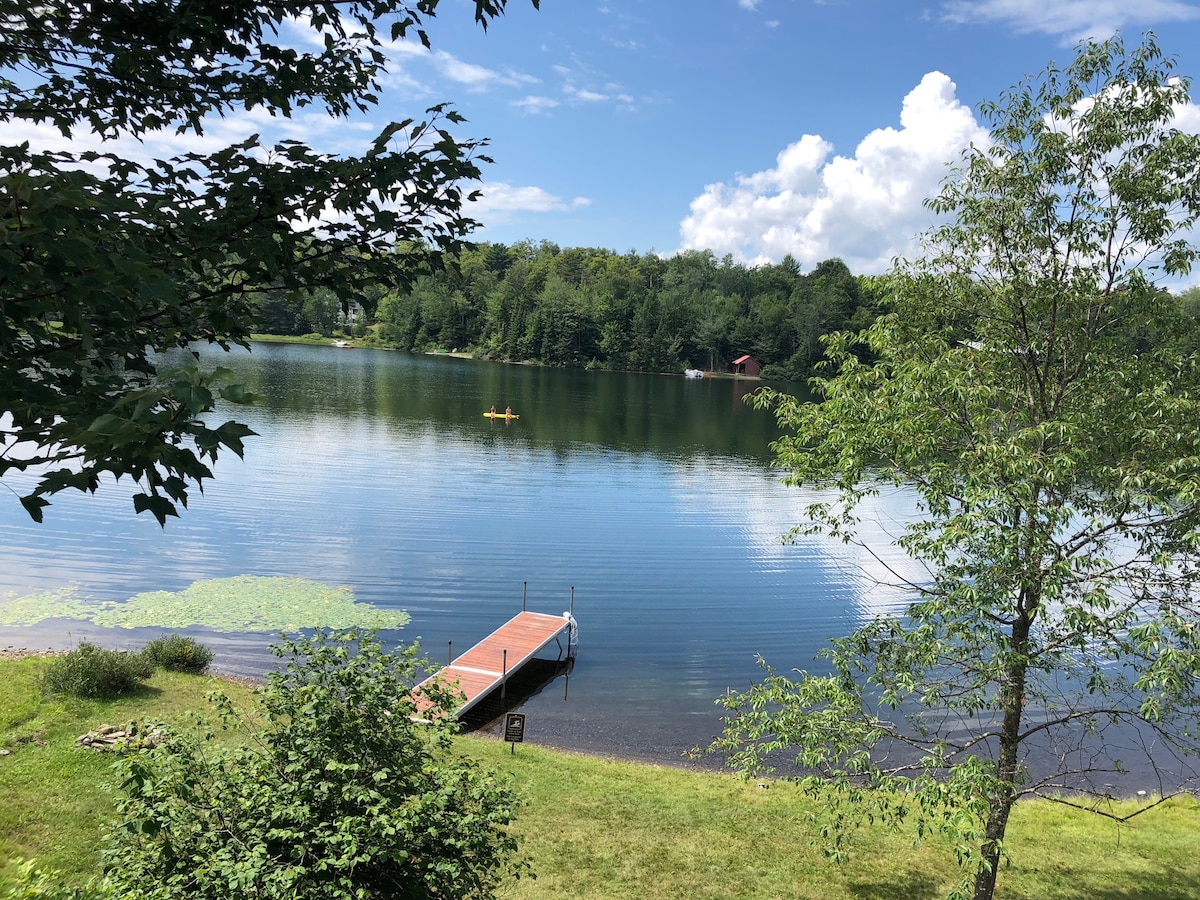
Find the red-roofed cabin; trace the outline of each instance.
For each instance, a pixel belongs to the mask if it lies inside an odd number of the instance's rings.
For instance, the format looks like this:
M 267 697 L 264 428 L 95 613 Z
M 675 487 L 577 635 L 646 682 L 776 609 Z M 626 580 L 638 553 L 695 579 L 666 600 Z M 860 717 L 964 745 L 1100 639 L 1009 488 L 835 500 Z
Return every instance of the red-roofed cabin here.
M 762 368 L 759 362 L 749 355 L 744 355 L 732 361 L 732 366 L 733 374 L 754 377 L 759 377 Z

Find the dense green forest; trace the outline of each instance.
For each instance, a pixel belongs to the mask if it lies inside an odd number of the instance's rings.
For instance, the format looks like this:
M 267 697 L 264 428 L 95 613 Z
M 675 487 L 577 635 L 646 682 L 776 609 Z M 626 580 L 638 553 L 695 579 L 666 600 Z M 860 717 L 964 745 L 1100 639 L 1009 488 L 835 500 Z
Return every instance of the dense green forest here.
M 806 274 L 790 256 L 780 264 L 751 267 L 694 250 L 670 257 L 586 248 L 566 248 L 546 241 L 512 244 L 483 243 L 463 253 L 454 265 L 420 279 L 409 291 L 381 291 L 367 298 L 355 316 L 355 338 L 407 350 L 461 349 L 490 358 L 558 366 L 665 372 L 694 368 L 727 373 L 732 359 L 748 352 L 764 365 L 768 376 L 788 379 L 806 376 L 821 353 L 820 336 L 831 331 L 868 325 L 878 307 L 872 278 L 855 277 L 839 259 L 825 261 Z M 266 298 L 261 307 L 261 327 L 266 333 L 288 335 L 315 333 L 333 336 L 345 323 L 339 298 L 328 290 L 290 299 L 281 293 Z
M 435 273 L 421 277 L 409 290 L 375 290 L 352 307 L 348 322 L 341 298 L 328 289 L 291 297 L 281 292 L 264 297 L 259 312 L 262 332 L 280 335 L 351 335 L 358 343 L 413 351 L 462 350 L 491 359 L 559 366 L 676 373 L 688 368 L 727 373 L 734 358 L 749 353 L 764 366 L 763 376 L 793 381 L 808 377 L 821 357 L 823 334 L 868 326 L 886 306 L 886 276 L 855 276 L 839 258 L 823 261 L 806 274 L 790 255 L 778 264 L 750 266 L 703 251 L 688 251 L 671 257 L 589 248 L 561 248 L 552 242 L 480 243 Z M 1180 294 L 1181 330 L 1174 338 L 1200 346 L 1193 336 L 1200 313 L 1200 288 Z M 1160 335 L 1130 334 L 1131 351 L 1144 342 L 1165 339 Z

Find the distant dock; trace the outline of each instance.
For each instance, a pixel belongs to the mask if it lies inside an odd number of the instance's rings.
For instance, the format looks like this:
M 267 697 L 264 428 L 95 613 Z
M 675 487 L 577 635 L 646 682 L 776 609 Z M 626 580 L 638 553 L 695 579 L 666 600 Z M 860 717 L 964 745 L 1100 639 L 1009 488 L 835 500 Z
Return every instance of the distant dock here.
M 558 660 L 573 657 L 577 643 L 577 625 L 572 614 L 567 612 L 560 616 L 522 611 L 445 667 L 418 684 L 414 690 L 418 695 L 418 711 L 423 712 L 429 705 L 419 696 L 421 688 L 434 682 L 456 687 L 466 698 L 455 710 L 455 715 L 460 718 L 492 691 L 503 686 L 514 673 L 552 644 L 558 643 Z

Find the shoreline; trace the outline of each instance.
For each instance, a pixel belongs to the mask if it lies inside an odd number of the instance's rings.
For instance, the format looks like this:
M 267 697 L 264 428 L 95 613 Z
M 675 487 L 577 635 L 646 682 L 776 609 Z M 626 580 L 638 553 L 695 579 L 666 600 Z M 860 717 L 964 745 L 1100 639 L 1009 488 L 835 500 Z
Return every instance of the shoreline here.
M 560 731 L 546 740 L 528 739 L 522 743 L 554 753 L 609 762 L 706 774 L 740 777 L 720 759 L 706 756 L 695 759 L 680 754 L 678 758 L 659 753 L 639 752 L 634 748 L 615 748 L 590 741 L 581 735 L 576 741 Z M 211 665 L 203 675 L 253 690 L 265 684 L 265 676 L 244 675 Z M 32 657 L 47 658 L 62 655 L 70 651 L 51 648 L 19 647 L 11 645 L 0 648 L 0 661 Z M 503 718 L 499 717 L 464 731 L 461 735 L 503 744 Z M 755 780 L 763 782 L 802 777 L 803 772 L 776 772 L 754 776 Z M 1116 800 L 1145 800 L 1149 792 L 1131 789 L 1111 796 Z M 1172 791 L 1156 792 L 1161 796 L 1185 794 L 1200 799 L 1200 789 L 1181 786 Z M 1039 796 L 1028 799 L 1046 799 Z

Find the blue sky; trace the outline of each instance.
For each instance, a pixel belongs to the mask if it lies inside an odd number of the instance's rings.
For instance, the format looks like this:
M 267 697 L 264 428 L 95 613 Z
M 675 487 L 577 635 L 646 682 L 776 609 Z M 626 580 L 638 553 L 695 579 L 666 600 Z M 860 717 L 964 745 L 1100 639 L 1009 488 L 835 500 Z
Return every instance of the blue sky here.
M 1200 3 L 1175 0 L 934 0 L 924 3 L 895 0 L 606 0 L 543 0 L 540 12 L 524 0 L 512 0 L 507 14 L 482 34 L 458 0 L 447 4 L 429 30 L 434 52 L 401 55 L 382 107 L 396 116 L 428 100 L 450 99 L 469 120 L 466 133 L 489 137 L 495 165 L 485 167 L 485 199 L 476 214 L 487 226 L 477 237 L 499 241 L 550 239 L 561 245 L 668 253 L 691 246 L 749 261 L 777 260 L 789 251 L 807 268 L 830 256 L 842 256 L 855 272 L 882 271 L 930 221 L 921 203 L 968 140 L 981 136 L 975 106 L 1052 62 L 1069 63 L 1078 39 L 1122 33 L 1133 43 L 1149 28 L 1185 74 L 1200 76 Z
M 914 238 L 931 223 L 923 204 L 967 143 L 984 139 L 975 107 L 1052 62 L 1068 64 L 1081 37 L 1106 38 L 1119 29 L 1131 44 L 1151 29 L 1184 74 L 1200 78 L 1200 0 L 649 0 L 542 0 L 540 11 L 519 0 L 484 33 L 473 21 L 473 0 L 442 0 L 439 17 L 427 24 L 432 51 L 414 42 L 393 45 L 380 106 L 367 117 L 339 123 L 307 110 L 282 123 L 252 112 L 211 121 L 204 139 L 166 133 L 149 136 L 132 154 L 162 158 L 203 144 L 207 150 L 258 131 L 266 138 L 299 137 L 321 151 L 361 153 L 387 121 L 417 115 L 434 103 L 451 102 L 469 121 L 456 132 L 463 137 L 488 137 L 495 164 L 484 166 L 484 198 L 471 213 L 485 225 L 474 238 L 509 243 L 524 239 L 643 253 L 702 248 L 749 263 L 777 261 L 790 252 L 806 271 L 825 258 L 841 257 L 856 274 L 885 271 L 895 256 L 915 253 Z M 53 129 L 16 123 L 7 139 L 62 147 Z M 1200 108 L 1184 109 L 1180 126 L 1200 132 Z M 285 39 L 301 44 L 318 37 L 298 26 Z

